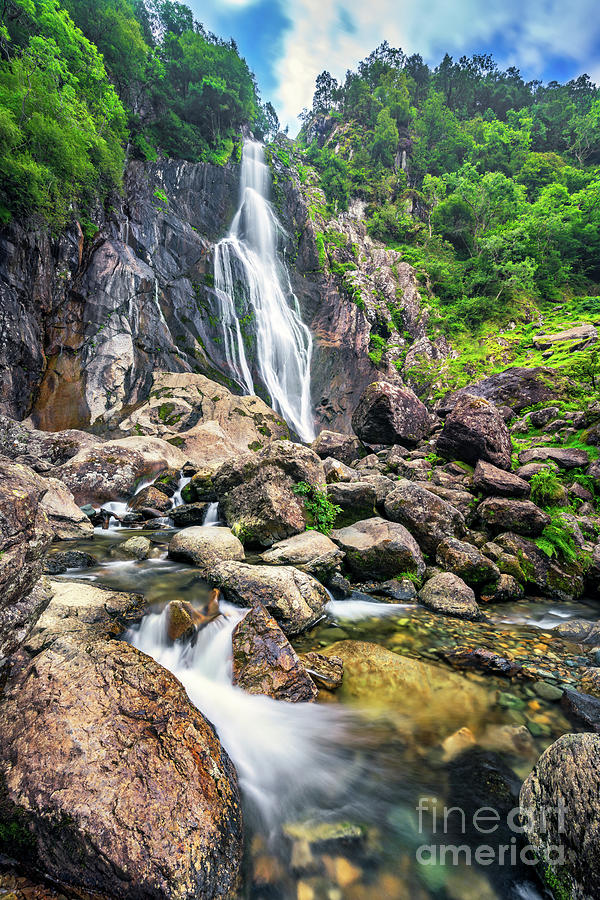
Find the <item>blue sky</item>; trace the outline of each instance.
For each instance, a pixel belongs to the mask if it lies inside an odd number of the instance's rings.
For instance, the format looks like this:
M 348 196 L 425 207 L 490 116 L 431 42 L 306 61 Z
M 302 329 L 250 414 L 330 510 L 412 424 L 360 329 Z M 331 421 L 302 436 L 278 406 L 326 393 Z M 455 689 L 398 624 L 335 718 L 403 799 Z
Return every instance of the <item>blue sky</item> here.
M 517 65 L 526 78 L 567 80 L 585 71 L 600 84 L 600 18 L 597 0 L 442 0 L 201 0 L 190 0 L 197 19 L 223 38 L 233 37 L 257 77 L 263 98 L 273 101 L 283 124 L 290 125 L 290 134 L 297 132 L 297 115 L 304 106 L 310 106 L 316 76 L 326 68 L 339 79 L 384 40 L 408 53 L 419 52 L 431 66 L 438 63 L 446 51 L 455 57 L 476 52 L 491 52 L 502 66 Z

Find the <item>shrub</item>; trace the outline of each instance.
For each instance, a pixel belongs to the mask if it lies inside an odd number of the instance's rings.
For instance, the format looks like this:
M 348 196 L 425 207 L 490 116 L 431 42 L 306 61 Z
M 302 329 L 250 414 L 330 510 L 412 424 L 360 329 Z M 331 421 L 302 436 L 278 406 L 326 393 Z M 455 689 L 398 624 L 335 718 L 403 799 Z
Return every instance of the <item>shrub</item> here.
M 557 501 L 561 499 L 563 495 L 563 487 L 556 473 L 548 470 L 541 470 L 532 477 L 530 482 L 531 488 L 531 500 L 540 506 L 546 507 L 556 505 Z
M 341 511 L 341 507 L 332 503 L 325 492 L 305 482 L 299 482 L 293 488 L 294 492 L 302 497 L 310 521 L 307 526 L 307 530 L 316 530 L 327 535 L 331 533 L 337 516 Z

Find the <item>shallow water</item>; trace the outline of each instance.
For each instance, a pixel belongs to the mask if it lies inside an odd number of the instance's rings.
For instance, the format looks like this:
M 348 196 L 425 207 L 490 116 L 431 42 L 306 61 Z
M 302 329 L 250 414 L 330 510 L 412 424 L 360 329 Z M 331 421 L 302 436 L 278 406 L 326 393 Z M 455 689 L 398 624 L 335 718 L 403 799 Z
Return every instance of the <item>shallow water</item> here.
M 465 854 L 439 862 L 441 844 L 476 850 L 482 839 L 459 819 L 455 835 L 440 833 L 440 817 L 433 828 L 432 810 L 458 805 L 466 810 L 495 802 L 478 790 L 477 765 L 465 774 L 454 769 L 460 750 L 475 748 L 497 755 L 522 780 L 540 754 L 560 733 L 576 730 L 557 705 L 540 699 L 532 689 L 533 679 L 517 680 L 475 672 L 461 673 L 442 662 L 439 655 L 446 647 L 487 644 L 546 673 L 558 683 L 574 682 L 581 649 L 553 640 L 550 628 L 567 617 L 597 614 L 593 605 L 532 601 L 486 609 L 487 622 L 467 623 L 430 614 L 416 604 L 394 604 L 360 598 L 329 602 L 324 620 L 293 641 L 298 651 L 319 650 L 339 640 L 363 640 L 435 668 L 418 669 L 405 681 L 384 677 L 363 683 L 352 674 L 337 693 L 321 692 L 317 704 L 290 704 L 247 694 L 231 684 L 231 631 L 246 611 L 223 603 L 224 615 L 200 632 L 194 645 L 171 644 L 166 637 L 163 607 L 171 599 L 186 599 L 200 607 L 206 603 L 210 589 L 194 568 L 166 560 L 166 547 L 173 530 L 145 532 L 123 530 L 104 532 L 76 545 L 100 559 L 93 569 L 71 571 L 62 577 L 94 581 L 109 588 L 142 592 L 152 605 L 141 623 L 126 634 L 129 641 L 172 671 L 184 686 L 190 698 L 213 724 L 237 769 L 244 800 L 248 838 L 245 898 L 325 898 L 329 900 L 373 898 L 535 898 L 543 895 L 530 867 L 508 864 L 487 866 L 465 865 Z M 119 559 L 118 544 L 133 534 L 145 533 L 152 541 L 154 558 L 143 561 Z M 433 847 L 427 866 L 416 860 L 423 847 Z M 495 846 L 489 835 L 483 843 Z

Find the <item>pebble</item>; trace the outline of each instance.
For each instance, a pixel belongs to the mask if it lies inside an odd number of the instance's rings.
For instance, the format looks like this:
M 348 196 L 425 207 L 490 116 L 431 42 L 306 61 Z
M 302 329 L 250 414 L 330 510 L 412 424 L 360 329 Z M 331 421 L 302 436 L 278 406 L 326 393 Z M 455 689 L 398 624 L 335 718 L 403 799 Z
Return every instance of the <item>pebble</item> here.
M 560 701 L 563 692 L 561 688 L 544 681 L 538 681 L 533 685 L 533 689 L 537 695 L 543 699 L 552 702 Z

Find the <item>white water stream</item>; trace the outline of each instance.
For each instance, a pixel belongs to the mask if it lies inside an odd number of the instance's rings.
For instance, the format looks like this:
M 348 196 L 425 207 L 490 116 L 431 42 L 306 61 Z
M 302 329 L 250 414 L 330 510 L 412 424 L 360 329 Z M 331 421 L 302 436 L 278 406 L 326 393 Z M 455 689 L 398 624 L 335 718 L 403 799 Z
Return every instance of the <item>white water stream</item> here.
M 303 441 L 309 442 L 315 437 L 310 395 L 310 373 L 312 342 L 310 331 L 302 321 L 297 300 L 292 291 L 288 273 L 277 252 L 278 237 L 283 231 L 269 200 L 270 172 L 264 160 L 264 148 L 259 142 L 246 141 L 243 148 L 239 205 L 228 235 L 217 244 L 215 250 L 215 290 L 219 305 L 227 361 L 239 384 L 250 394 L 256 393 L 247 357 L 240 321 L 240 316 L 247 316 L 249 328 L 256 340 L 256 368 L 270 396 L 271 404 L 283 417 Z

